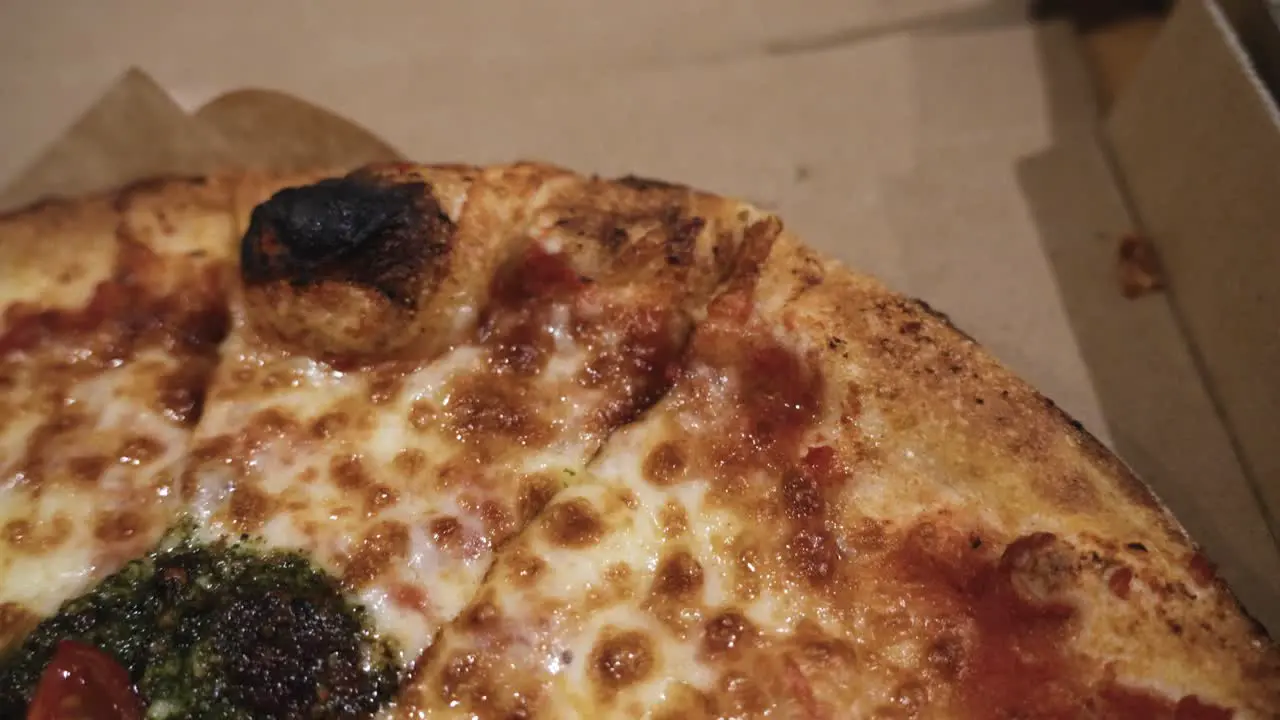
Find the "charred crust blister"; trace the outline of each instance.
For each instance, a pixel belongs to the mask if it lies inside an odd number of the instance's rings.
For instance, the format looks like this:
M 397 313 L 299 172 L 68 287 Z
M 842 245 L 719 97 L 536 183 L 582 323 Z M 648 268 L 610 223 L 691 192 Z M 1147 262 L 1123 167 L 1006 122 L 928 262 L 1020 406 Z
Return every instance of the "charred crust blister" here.
M 344 281 L 374 289 L 396 304 L 413 305 L 433 259 L 447 250 L 453 225 L 424 183 L 385 184 L 361 174 L 323 180 L 312 185 L 283 189 L 254 209 L 241 249 L 241 273 L 247 286 L 283 281 L 301 287 L 329 280 Z

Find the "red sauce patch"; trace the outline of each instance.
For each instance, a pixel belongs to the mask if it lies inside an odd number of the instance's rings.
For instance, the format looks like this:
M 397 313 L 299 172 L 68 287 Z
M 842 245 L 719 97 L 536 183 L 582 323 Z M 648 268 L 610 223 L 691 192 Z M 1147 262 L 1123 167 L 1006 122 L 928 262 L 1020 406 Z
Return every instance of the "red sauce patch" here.
M 932 616 L 958 627 L 962 637 L 951 640 L 945 649 L 947 674 L 956 677 L 955 690 L 959 704 L 979 716 L 1056 717 L 1077 707 L 1080 701 L 1079 671 L 1065 653 L 1073 631 L 1074 608 L 1057 603 L 1030 601 L 1015 587 L 1014 573 L 1022 568 L 1035 567 L 1036 554 L 1051 551 L 1054 537 L 1042 534 L 1028 536 L 1012 543 L 998 559 L 991 556 L 987 542 L 975 548 L 966 533 L 935 523 L 923 523 L 912 530 L 886 559 L 886 572 L 898 575 L 905 583 L 902 594 L 912 612 Z
M 595 353 L 578 379 L 584 387 L 605 389 L 607 400 L 599 414 L 599 423 L 608 428 L 631 421 L 643 409 L 651 405 L 670 388 L 676 377 L 685 332 L 684 323 L 679 312 L 663 305 L 670 300 L 656 299 L 651 304 L 638 307 L 606 307 L 596 328 L 583 334 Z
M 1121 567 L 1112 572 L 1108 580 L 1108 585 L 1112 593 L 1117 597 L 1121 599 L 1128 599 L 1131 589 L 1131 584 L 1133 577 L 1133 572 L 1128 568 Z
M 1190 573 L 1193 581 L 1202 587 L 1208 587 L 1212 585 L 1216 575 L 1216 566 L 1203 553 L 1195 552 L 1191 557 L 1189 564 Z
M 1229 720 L 1235 715 L 1232 710 L 1204 702 L 1198 696 L 1192 695 L 1181 699 L 1176 706 L 1174 712 L 1174 720 Z
M 532 301 L 567 297 L 585 285 L 584 281 L 570 265 L 563 254 L 547 252 L 539 243 L 533 242 L 528 245 L 523 255 L 515 262 L 496 273 L 490 289 L 492 301 L 503 308 L 516 309 Z
M 775 341 L 768 331 L 755 325 L 709 321 L 701 326 L 693 342 L 695 360 L 706 364 L 713 374 L 727 376 L 734 379 L 734 394 L 728 408 L 718 398 L 705 411 L 716 426 L 704 440 L 704 449 L 712 471 L 723 481 L 725 494 L 731 497 L 739 493 L 741 480 L 753 471 L 762 469 L 777 474 L 794 465 L 801 454 L 800 440 L 816 419 L 820 407 L 823 378 L 815 365 Z M 695 400 L 704 404 L 719 396 L 712 388 L 707 398 Z M 821 451 L 814 459 L 815 464 L 822 465 Z
M 747 365 L 741 369 L 743 387 L 741 392 L 751 423 L 751 435 L 766 448 L 771 444 L 790 449 L 803 431 L 814 419 L 819 406 L 820 379 L 814 368 L 808 366 L 794 353 L 777 345 L 765 344 L 756 348 L 747 357 Z
M 1138 718 L 1154 720 L 1230 720 L 1234 714 L 1231 710 L 1205 702 L 1195 695 L 1186 696 L 1175 702 L 1147 691 L 1126 687 L 1113 683 L 1108 683 L 1098 690 L 1096 699 L 1088 704 L 1096 706 L 1098 716 L 1106 718 Z
M 91 646 L 72 640 L 62 640 L 57 646 L 53 656 L 40 678 L 27 714 L 29 720 L 65 720 L 69 718 L 81 718 L 87 720 L 141 720 L 144 715 L 143 704 L 133 687 L 127 669 L 120 665 L 114 657 Z
M 479 325 L 481 341 L 491 349 L 495 371 L 521 376 L 534 375 L 543 368 L 554 346 L 555 340 L 550 331 L 550 315 L 552 304 L 559 302 L 566 303 L 587 284 L 569 264 L 564 255 L 548 253 L 539 243 L 530 243 L 523 254 L 496 273 L 490 287 L 490 302 L 484 311 Z
M 0 357 L 16 352 L 29 351 L 49 342 L 87 344 L 107 358 L 127 358 L 137 347 L 154 343 L 179 351 L 207 354 L 224 338 L 229 326 L 229 317 L 222 301 L 222 273 L 212 269 L 183 279 L 177 285 L 184 290 L 167 296 L 155 294 L 133 275 L 132 262 L 123 257 L 152 251 L 139 246 L 140 251 L 123 252 L 115 278 L 100 283 L 84 306 L 76 309 L 44 310 L 33 304 L 16 303 L 5 309 L 3 321 L 5 332 L 0 337 Z M 146 262 L 160 262 L 152 253 Z

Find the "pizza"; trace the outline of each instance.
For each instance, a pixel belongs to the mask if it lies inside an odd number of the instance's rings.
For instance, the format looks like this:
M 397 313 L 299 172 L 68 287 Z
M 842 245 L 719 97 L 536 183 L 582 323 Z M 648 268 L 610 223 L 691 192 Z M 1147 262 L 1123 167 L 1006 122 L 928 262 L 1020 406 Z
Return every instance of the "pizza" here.
M 1280 718 L 1280 650 L 1240 606 L 1207 557 L 1148 488 L 1079 425 L 932 309 L 809 249 L 773 214 L 736 200 L 642 177 L 598 178 L 535 162 L 487 167 L 398 163 L 285 176 L 254 174 L 149 181 L 97 197 L 45 202 L 0 218 L 0 717 L 25 718 L 1194 718 Z

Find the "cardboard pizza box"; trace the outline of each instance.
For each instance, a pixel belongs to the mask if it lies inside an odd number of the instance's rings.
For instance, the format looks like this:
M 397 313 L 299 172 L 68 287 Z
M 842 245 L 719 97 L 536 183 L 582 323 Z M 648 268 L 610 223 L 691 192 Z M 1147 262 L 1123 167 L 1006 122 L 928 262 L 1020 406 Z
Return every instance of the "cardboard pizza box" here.
M 1135 215 L 1158 248 L 1169 283 L 1171 300 L 1197 363 L 1207 381 L 1214 407 L 1231 435 L 1242 464 L 1270 522 L 1273 537 L 1280 533 L 1280 344 L 1280 205 L 1274 201 L 1280 188 L 1280 119 L 1274 89 L 1280 81 L 1280 31 L 1260 0 L 1182 2 L 1106 123 L 1107 139 Z
M 1122 126 L 1140 127 L 1141 86 L 1162 73 L 1143 67 L 1100 138 L 1095 90 L 1073 33 L 1063 24 L 1027 25 L 1024 4 L 1013 0 L 897 0 L 891 4 L 814 0 L 800 14 L 787 0 L 664 1 L 612 3 L 607 14 L 590 0 L 434 2 L 311 3 L 304 14 L 292 6 L 235 0 L 205 7 L 69 0 L 65 3 L 7 4 L 0 15 L 0 164 L 0 205 L 9 207 L 43 194 L 80 192 L 156 173 L 206 171 L 231 165 L 293 168 L 391 157 L 485 162 L 537 157 L 590 172 L 649 174 L 745 197 L 777 211 L 811 244 L 949 312 L 959 325 L 1079 419 L 1150 483 L 1215 560 L 1251 612 L 1280 635 L 1280 558 L 1244 454 L 1195 343 L 1185 338 L 1176 268 L 1169 271 L 1174 292 L 1125 300 L 1116 281 L 1118 239 L 1140 227 L 1127 171 L 1112 155 Z M 1200 29 L 1162 34 L 1166 61 L 1222 40 Z M 1183 9 L 1174 22 L 1203 26 L 1204 13 Z M 1226 177 L 1219 184 L 1256 197 L 1266 186 L 1242 187 Z M 1161 95 L 1160 112 L 1176 109 Z

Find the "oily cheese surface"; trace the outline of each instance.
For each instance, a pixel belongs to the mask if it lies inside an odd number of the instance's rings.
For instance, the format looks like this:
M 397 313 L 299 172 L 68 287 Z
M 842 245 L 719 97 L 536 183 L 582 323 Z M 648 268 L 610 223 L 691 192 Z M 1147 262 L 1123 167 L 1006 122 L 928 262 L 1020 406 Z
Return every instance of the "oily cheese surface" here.
M 585 465 L 607 436 L 662 394 L 694 318 L 729 268 L 744 233 L 734 205 L 676 188 L 636 188 L 595 181 L 551 167 L 525 165 L 497 168 L 386 166 L 346 179 L 330 193 L 281 195 L 254 214 L 246 231 L 242 292 L 231 302 L 233 321 L 183 476 L 182 493 L 208 536 L 260 535 L 272 547 L 301 548 L 367 606 L 382 630 L 396 639 L 406 665 L 412 666 L 434 635 L 471 598 L 491 561 L 492 549 L 520 530 L 552 495 L 581 478 Z M 342 202 L 349 194 L 364 195 L 386 237 L 373 249 L 346 248 L 341 265 L 308 264 L 295 236 L 331 219 L 319 205 Z M 338 207 L 341 221 L 366 209 Z
M 1280 701 L 1280 665 L 1275 648 L 1246 617 L 1164 508 L 1086 433 L 922 304 L 899 297 L 782 237 L 757 276 L 716 296 L 692 339 L 678 383 L 644 418 L 614 434 L 588 468 L 593 479 L 555 497 L 538 521 L 504 548 L 476 598 L 444 632 L 404 701 L 405 716 L 480 717 L 1230 717 L 1274 717 Z
M 0 218 L 0 222 L 0 375 L 0 646 L 28 630 L 34 620 L 151 546 L 178 512 L 175 481 L 188 452 L 187 444 L 226 324 L 225 299 L 232 277 L 228 263 L 232 246 L 231 185 L 221 180 L 143 182 L 109 197 L 53 202 Z
M 388 717 L 430 717 L 1275 717 L 1280 714 L 1280 657 L 1173 518 L 1129 471 L 1069 418 L 930 309 L 808 250 L 772 216 L 744 204 L 652 180 L 588 178 L 556 167 L 527 163 L 489 167 L 382 164 L 306 193 L 275 194 L 343 174 L 334 172 L 151 183 L 104 198 L 46 204 L 0 219 L 0 646 L 150 544 L 182 514 L 193 514 L 205 536 L 260 536 L 269 546 L 301 549 L 370 609 L 380 631 L 396 640 L 412 673 Z

